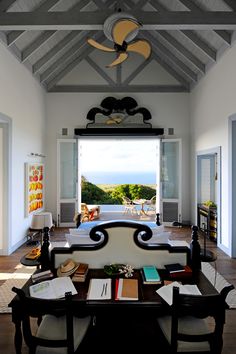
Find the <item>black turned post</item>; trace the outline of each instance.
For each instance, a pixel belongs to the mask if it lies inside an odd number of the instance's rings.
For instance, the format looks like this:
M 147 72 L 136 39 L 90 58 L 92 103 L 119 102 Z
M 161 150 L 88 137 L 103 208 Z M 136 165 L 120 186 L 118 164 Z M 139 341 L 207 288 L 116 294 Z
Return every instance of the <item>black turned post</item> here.
M 193 226 L 191 227 L 192 231 L 192 240 L 190 244 L 191 256 L 191 265 L 193 272 L 194 273 L 196 274 L 201 268 L 200 248 L 200 245 L 198 241 L 198 228 L 197 226 Z
M 78 213 L 77 217 L 76 218 L 76 227 L 78 228 L 80 226 L 81 222 L 81 213 Z
M 41 268 L 42 270 L 46 270 L 50 269 L 50 265 L 49 248 L 50 243 L 49 240 L 49 228 L 47 227 L 46 226 L 43 230 L 43 243 L 41 247 L 41 254 L 39 259 L 41 264 Z
M 156 215 L 156 225 L 159 226 L 161 225 L 160 220 L 160 215 L 158 212 Z

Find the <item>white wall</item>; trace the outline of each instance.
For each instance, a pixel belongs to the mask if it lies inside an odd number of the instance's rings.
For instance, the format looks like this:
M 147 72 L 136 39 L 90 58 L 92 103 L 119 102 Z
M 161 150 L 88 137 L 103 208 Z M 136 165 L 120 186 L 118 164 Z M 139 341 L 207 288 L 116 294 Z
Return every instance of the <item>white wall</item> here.
M 190 95 L 191 129 L 192 153 L 192 172 L 195 168 L 194 161 L 196 152 L 220 146 L 222 147 L 222 234 L 222 238 L 220 247 L 230 255 L 231 254 L 230 237 L 231 228 L 230 221 L 231 209 L 230 200 L 229 171 L 230 164 L 229 157 L 229 116 L 236 113 L 236 72 L 235 68 L 236 58 L 236 46 L 234 45 L 219 61 L 208 73 L 205 77 L 193 91 Z M 195 181 L 193 172 L 192 177 L 192 206 L 195 203 L 194 190 Z M 194 210 L 192 210 L 192 218 L 194 218 Z
M 30 223 L 30 218 L 26 218 L 24 214 L 25 209 L 24 190 L 24 162 L 39 162 L 39 160 L 33 159 L 28 156 L 29 152 L 40 153 L 46 153 L 44 141 L 45 127 L 45 92 L 32 76 L 30 72 L 12 55 L 8 52 L 4 46 L 0 44 L 0 98 L 0 113 L 8 117 L 12 120 L 12 161 L 11 165 L 12 173 L 12 180 L 9 181 L 12 189 L 12 197 L 11 201 L 12 207 L 12 216 L 11 235 L 4 235 L 9 238 L 9 252 L 11 252 L 19 246 L 22 242 Z
M 56 173 L 57 169 L 56 162 L 56 142 L 57 138 L 62 138 L 61 134 L 62 128 L 68 128 L 69 132 L 69 138 L 73 137 L 74 127 L 83 127 L 87 124 L 86 117 L 87 113 L 92 107 L 99 106 L 102 100 L 108 96 L 113 96 L 117 98 L 121 98 L 126 96 L 130 96 L 137 100 L 138 105 L 148 108 L 152 115 L 152 121 L 153 127 L 174 128 L 175 133 L 174 138 L 182 138 L 183 146 L 183 219 L 190 220 L 189 189 L 189 101 L 188 94 L 152 93 L 133 94 L 128 93 L 110 94 L 109 92 L 100 94 L 84 93 L 64 94 L 52 93 L 47 95 L 47 102 L 46 106 L 47 118 L 47 156 L 48 154 L 47 175 L 49 182 L 47 185 L 47 202 L 46 206 L 48 210 L 52 211 L 54 219 L 57 220 L 56 209 L 56 193 L 57 183 Z
M 0 124 L 0 250 L 3 246 L 3 164 L 3 128 L 1 125 L 1 121 Z

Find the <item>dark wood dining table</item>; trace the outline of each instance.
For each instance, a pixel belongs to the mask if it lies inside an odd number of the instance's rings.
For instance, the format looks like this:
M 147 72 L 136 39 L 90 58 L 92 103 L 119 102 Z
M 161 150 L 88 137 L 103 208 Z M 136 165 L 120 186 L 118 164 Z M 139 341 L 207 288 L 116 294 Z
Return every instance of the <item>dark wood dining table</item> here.
M 87 296 L 89 284 L 91 278 L 104 278 L 109 277 L 105 274 L 103 269 L 90 269 L 87 275 L 85 282 L 75 282 L 74 284 L 79 294 L 73 296 L 74 311 L 74 315 L 89 314 L 98 317 L 104 317 L 109 316 L 110 319 L 120 316 L 127 319 L 134 316 L 138 318 L 152 319 L 170 312 L 170 308 L 160 296 L 156 292 L 157 288 L 162 285 L 155 285 L 143 284 L 141 273 L 139 269 L 136 269 L 134 273 L 134 278 L 138 279 L 139 295 L 139 299 L 135 301 L 128 300 L 122 301 L 115 300 L 115 283 L 116 277 L 112 277 L 112 299 L 106 300 L 87 300 Z M 21 354 L 22 340 L 22 319 L 23 315 L 22 310 L 18 296 L 16 295 L 8 306 L 12 308 L 12 321 L 15 325 L 15 349 L 17 354 Z M 193 283 L 197 285 L 202 294 L 214 294 L 218 292 L 199 269 L 193 278 L 187 280 L 188 283 Z M 23 288 L 26 295 L 29 296 L 29 286 L 33 284 L 30 278 Z M 165 270 L 159 270 L 162 279 L 169 279 Z

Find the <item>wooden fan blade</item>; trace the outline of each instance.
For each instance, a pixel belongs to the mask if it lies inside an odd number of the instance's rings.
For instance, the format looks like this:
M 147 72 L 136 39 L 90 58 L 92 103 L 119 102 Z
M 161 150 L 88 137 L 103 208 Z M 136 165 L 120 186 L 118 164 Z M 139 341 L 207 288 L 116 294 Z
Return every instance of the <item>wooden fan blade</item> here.
M 125 61 L 128 57 L 128 53 L 120 53 L 119 56 L 110 64 L 106 66 L 109 67 L 113 67 L 119 64 L 120 64 Z
M 107 47 L 101 44 L 90 38 L 91 39 L 87 39 L 87 41 L 89 44 L 97 49 L 102 50 L 108 52 L 115 52 L 115 49 Z
M 127 51 L 131 51 L 136 52 L 144 56 L 146 60 L 150 55 L 151 53 L 151 46 L 149 42 L 145 40 L 138 40 L 132 43 L 128 44 L 127 49 Z
M 120 45 L 122 45 L 123 42 L 127 37 L 130 33 L 136 30 L 140 27 L 140 24 L 131 20 L 119 20 L 121 21 L 117 21 L 113 28 L 112 35 L 114 42 Z

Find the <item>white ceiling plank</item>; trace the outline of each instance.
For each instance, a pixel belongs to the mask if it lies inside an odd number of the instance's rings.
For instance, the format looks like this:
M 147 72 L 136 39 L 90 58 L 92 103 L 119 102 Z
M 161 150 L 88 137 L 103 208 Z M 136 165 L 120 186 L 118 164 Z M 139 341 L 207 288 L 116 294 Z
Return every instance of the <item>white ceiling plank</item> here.
M 186 48 L 178 41 L 173 37 L 166 31 L 158 31 L 158 34 L 165 38 L 168 43 L 169 43 L 175 48 L 184 56 L 199 70 L 204 73 L 205 71 L 205 65 L 190 51 Z
M 26 61 L 32 54 L 36 51 L 50 38 L 57 32 L 55 31 L 45 31 L 29 45 L 22 51 L 22 62 Z
M 82 34 L 81 38 L 67 51 L 48 67 L 40 76 L 40 82 L 43 82 L 47 80 L 49 76 L 50 76 L 54 73 L 53 72 L 57 70 L 57 66 L 58 67 L 68 60 L 70 57 L 80 50 L 83 45 L 87 46 L 88 45 L 85 41 L 85 39 L 89 34 L 89 32 L 83 31 Z
M 45 1 L 32 12 L 45 12 L 53 8 L 60 0 L 47 0 Z M 25 31 L 12 31 L 7 34 L 7 41 L 9 46 L 13 44 Z
M 81 47 L 85 48 L 82 52 L 82 54 L 80 50 L 76 55 L 71 57 L 67 63 L 63 64 L 59 70 L 56 74 L 49 82 L 47 80 L 47 89 L 50 89 L 55 85 L 67 74 L 74 69 L 75 65 L 76 66 L 90 54 L 94 49 L 93 47 L 87 45 L 87 43 L 84 43 Z M 103 33 L 98 33 L 94 38 L 101 41 L 105 39 L 105 37 Z
M 184 30 L 180 31 L 197 46 L 211 59 L 215 61 L 216 61 L 216 56 L 217 54 L 215 50 L 213 49 L 195 33 L 192 31 Z
M 33 73 L 37 73 L 44 65 L 50 61 L 63 49 L 70 44 L 71 41 L 80 34 L 81 34 L 81 31 L 72 31 L 67 35 L 50 50 L 33 65 Z
M 191 0 L 179 0 L 185 7 L 192 11 L 199 12 L 197 11 L 203 12 L 203 11 L 200 6 L 199 6 Z M 220 37 L 229 45 L 231 44 L 231 34 L 226 31 L 222 30 L 216 30 L 215 33 Z
M 178 66 L 191 80 L 197 82 L 197 74 L 194 72 L 178 58 L 166 47 L 161 43 L 154 37 L 148 32 L 146 32 L 145 35 L 143 33 L 143 37 L 150 41 L 152 41 L 154 47 L 155 46 L 157 50 L 158 53 L 160 51 L 172 61 L 174 65 Z

